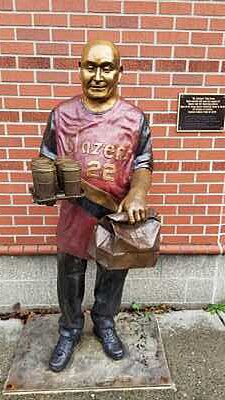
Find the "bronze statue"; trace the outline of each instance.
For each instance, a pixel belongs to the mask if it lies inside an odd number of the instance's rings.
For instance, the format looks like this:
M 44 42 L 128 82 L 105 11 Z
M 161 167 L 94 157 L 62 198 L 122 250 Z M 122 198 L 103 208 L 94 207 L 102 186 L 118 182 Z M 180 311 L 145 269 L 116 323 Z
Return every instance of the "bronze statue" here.
M 84 317 L 81 308 L 85 287 L 85 274 L 87 263 L 87 247 L 98 219 L 112 212 L 111 203 L 116 204 L 117 209 L 128 213 L 130 224 L 146 219 L 146 194 L 150 184 L 152 167 L 151 141 L 148 121 L 141 110 L 118 97 L 117 87 L 122 73 L 118 48 L 111 42 L 99 40 L 85 44 L 79 65 L 82 88 L 82 94 L 60 104 L 51 112 L 43 138 L 40 154 L 53 160 L 57 157 L 68 156 L 81 164 L 83 182 L 87 183 L 86 197 L 71 201 L 66 200 L 62 202 L 57 230 L 58 262 L 58 296 L 61 314 L 59 321 L 59 340 L 52 354 L 49 365 L 52 371 L 59 372 L 65 368 L 81 338 L 84 324 Z M 116 332 L 114 318 L 119 309 L 127 270 L 120 269 L 107 271 L 103 265 L 97 264 L 97 273 L 94 292 L 95 300 L 91 313 L 94 326 L 94 333 L 101 342 L 105 353 L 114 360 L 119 360 L 125 356 L 124 346 Z

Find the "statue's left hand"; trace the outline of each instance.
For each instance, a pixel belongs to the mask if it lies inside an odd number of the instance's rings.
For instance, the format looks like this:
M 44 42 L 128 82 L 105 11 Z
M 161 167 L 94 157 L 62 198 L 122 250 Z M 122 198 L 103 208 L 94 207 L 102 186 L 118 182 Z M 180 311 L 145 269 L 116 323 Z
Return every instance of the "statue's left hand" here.
M 131 189 L 127 195 L 121 202 L 118 209 L 118 212 L 125 211 L 128 213 L 130 223 L 133 224 L 137 222 L 145 221 L 146 219 L 146 200 L 145 195 L 142 194 L 144 193 L 139 193 L 135 190 Z

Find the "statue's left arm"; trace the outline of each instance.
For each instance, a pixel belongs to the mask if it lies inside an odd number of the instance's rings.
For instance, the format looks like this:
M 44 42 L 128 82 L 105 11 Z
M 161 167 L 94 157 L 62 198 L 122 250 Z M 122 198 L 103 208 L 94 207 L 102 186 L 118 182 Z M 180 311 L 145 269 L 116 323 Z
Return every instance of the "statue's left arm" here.
M 128 193 L 119 205 L 118 212 L 122 211 L 126 211 L 128 214 L 130 223 L 134 223 L 146 220 L 147 202 L 146 196 L 151 184 L 151 178 L 153 167 L 153 158 L 151 141 L 151 137 L 148 120 L 144 118 L 141 124 L 139 143 L 136 154 L 134 162 L 134 168 L 131 180 L 130 189 Z

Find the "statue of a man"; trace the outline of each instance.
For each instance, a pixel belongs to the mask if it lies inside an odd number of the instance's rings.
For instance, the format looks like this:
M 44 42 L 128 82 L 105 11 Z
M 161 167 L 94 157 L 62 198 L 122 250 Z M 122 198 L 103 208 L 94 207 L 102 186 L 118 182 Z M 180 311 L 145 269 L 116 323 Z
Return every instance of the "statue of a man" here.
M 151 140 L 148 122 L 141 110 L 118 97 L 117 87 L 122 73 L 118 48 L 111 42 L 98 40 L 85 44 L 79 65 L 83 93 L 61 103 L 51 111 L 41 146 L 40 154 L 53 160 L 58 156 L 68 156 L 80 162 L 83 179 L 96 195 L 84 197 L 72 202 L 66 200 L 62 202 L 57 230 L 58 262 L 58 298 L 61 311 L 59 322 L 59 338 L 50 360 L 49 366 L 52 371 L 58 372 L 64 369 L 81 338 L 84 324 L 84 316 L 81 308 L 85 287 L 85 273 L 88 259 L 87 250 L 88 244 L 98 219 L 111 212 L 107 202 L 111 197 L 118 206 L 118 211 L 127 211 L 131 223 L 142 221 L 146 216 L 146 194 L 150 184 L 152 165 Z M 103 265 L 98 264 L 94 293 L 95 300 L 91 313 L 94 326 L 94 333 L 100 341 L 106 354 L 114 360 L 118 360 L 124 357 L 124 347 L 115 329 L 114 317 L 119 309 L 127 270 L 106 270 Z

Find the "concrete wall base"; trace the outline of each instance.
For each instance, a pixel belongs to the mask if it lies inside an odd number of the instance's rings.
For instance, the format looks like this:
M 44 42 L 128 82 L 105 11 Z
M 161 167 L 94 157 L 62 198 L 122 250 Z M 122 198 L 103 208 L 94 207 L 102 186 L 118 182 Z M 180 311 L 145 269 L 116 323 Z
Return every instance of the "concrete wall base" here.
M 125 285 L 122 302 L 122 306 L 129 305 L 133 302 L 147 305 L 163 303 L 183 308 L 197 308 L 212 303 L 225 303 L 225 277 L 224 256 L 220 255 L 161 255 L 154 269 L 139 269 L 130 270 Z M 0 311 L 5 312 L 12 311 L 13 307 L 16 303 L 20 303 L 22 308 L 35 308 L 58 307 L 56 287 L 56 255 L 41 255 L 39 256 L 1 256 L 0 261 Z M 93 301 L 93 290 L 95 275 L 95 263 L 90 263 L 88 267 L 86 278 L 86 291 L 84 303 L 84 307 L 90 307 Z

